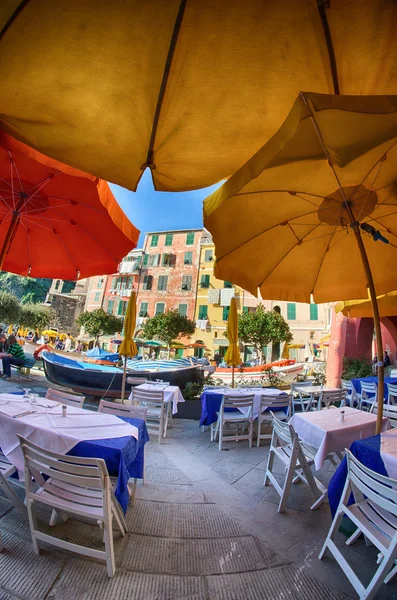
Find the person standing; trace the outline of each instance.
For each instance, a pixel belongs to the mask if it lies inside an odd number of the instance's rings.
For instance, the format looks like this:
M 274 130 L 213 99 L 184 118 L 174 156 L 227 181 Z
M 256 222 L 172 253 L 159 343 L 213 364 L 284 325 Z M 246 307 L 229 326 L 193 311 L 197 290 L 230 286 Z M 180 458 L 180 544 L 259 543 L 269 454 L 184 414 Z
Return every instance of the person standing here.
M 72 342 L 70 333 L 68 333 L 66 337 L 64 348 L 65 353 L 66 352 L 70 352 L 71 350 L 71 348 Z
M 24 366 L 25 362 L 25 355 L 23 350 L 17 339 L 14 335 L 10 335 L 8 339 L 8 349 L 6 354 L 0 355 L 3 362 L 3 377 L 7 379 L 11 377 L 11 365 L 19 367 Z

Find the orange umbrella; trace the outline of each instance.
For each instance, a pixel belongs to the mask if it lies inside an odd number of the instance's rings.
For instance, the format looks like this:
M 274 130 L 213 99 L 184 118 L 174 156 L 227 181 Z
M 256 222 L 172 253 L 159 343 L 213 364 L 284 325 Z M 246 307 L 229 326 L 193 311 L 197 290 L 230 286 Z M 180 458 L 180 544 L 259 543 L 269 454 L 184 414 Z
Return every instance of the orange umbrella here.
M 24 275 L 72 280 L 98 274 L 114 273 L 120 260 L 137 244 L 139 232 L 127 218 L 117 203 L 106 182 L 49 158 L 0 131 L 0 269 Z

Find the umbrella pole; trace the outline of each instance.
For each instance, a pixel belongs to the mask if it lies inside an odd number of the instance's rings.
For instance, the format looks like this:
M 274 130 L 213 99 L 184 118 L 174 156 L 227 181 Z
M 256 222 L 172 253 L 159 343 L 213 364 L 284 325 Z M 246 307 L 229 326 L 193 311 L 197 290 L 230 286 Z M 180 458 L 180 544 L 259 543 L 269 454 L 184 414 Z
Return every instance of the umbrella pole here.
M 122 382 L 122 389 L 121 396 L 122 404 L 124 404 L 125 392 L 126 378 L 127 360 L 127 356 L 125 356 L 124 359 L 124 368 Z
M 232 383 L 231 387 L 234 388 L 234 365 L 232 365 Z
M 376 338 L 378 365 L 377 373 L 378 377 L 377 398 L 377 411 L 376 434 L 380 434 L 382 429 L 383 408 L 384 400 L 384 374 L 383 351 L 383 346 L 379 310 L 374 283 L 367 255 L 360 232 L 358 222 L 353 222 L 352 227 L 355 234 L 362 261 L 367 280 L 372 308 Z
M 25 195 L 22 196 L 14 209 L 11 220 L 0 252 L 0 270 L 2 270 L 5 257 L 8 251 L 19 224 L 20 212 L 19 212 L 23 205 L 26 200 Z

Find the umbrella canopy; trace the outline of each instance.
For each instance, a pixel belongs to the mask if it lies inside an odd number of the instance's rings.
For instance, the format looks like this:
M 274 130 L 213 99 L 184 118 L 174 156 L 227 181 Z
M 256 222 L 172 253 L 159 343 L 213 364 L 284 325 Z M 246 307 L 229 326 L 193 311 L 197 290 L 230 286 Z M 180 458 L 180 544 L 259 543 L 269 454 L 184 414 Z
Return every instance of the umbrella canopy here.
M 58 331 L 52 330 L 48 329 L 50 330 L 46 330 L 42 331 L 42 335 L 44 335 L 50 337 L 58 337 L 60 335 Z
M 144 346 L 153 347 L 167 347 L 167 345 L 163 342 L 162 342 L 155 340 L 145 340 L 143 344 Z
M 188 346 L 186 346 L 182 343 L 176 340 L 174 340 L 173 342 L 172 340 L 170 347 L 174 349 L 184 349 Z
M 139 232 L 129 221 L 117 203 L 107 183 L 49 158 L 0 131 L 0 266 L 5 270 L 24 275 L 72 280 L 98 274 L 114 273 L 120 260 L 137 244 Z
M 285 0 L 278 2 L 235 0 L 195 0 L 139 1 L 57 0 L 55 15 L 52 1 L 7 0 L 0 3 L 0 117 L 2 125 L 10 134 L 50 156 L 107 180 L 134 190 L 145 166 L 151 168 L 156 189 L 178 191 L 207 186 L 228 177 L 276 131 L 300 89 L 310 89 L 317 92 L 350 94 L 397 93 L 395 32 L 392 24 L 397 22 L 397 3 L 393 0 L 360 0 L 329 1 L 323 0 Z
M 196 342 L 194 343 L 192 343 L 186 346 L 186 348 L 207 348 L 207 346 L 205 344 Z
M 364 317 L 371 318 L 373 317 L 371 303 L 370 299 L 363 299 L 361 300 L 357 300 L 343 301 L 336 304 L 334 308 L 336 313 L 341 312 L 347 317 L 356 318 Z M 377 297 L 377 300 L 379 309 L 380 317 L 397 316 L 397 291 L 393 291 L 391 292 Z
M 13 325 L 10 325 L 7 331 L 7 332 L 9 335 L 13 334 Z
M 228 351 L 227 349 L 224 359 L 227 364 L 233 366 L 238 366 L 241 361 L 239 349 L 238 344 L 238 320 L 236 302 L 234 297 L 231 300 L 230 308 L 228 316 L 227 331 L 229 343 Z
M 310 302 L 312 296 L 317 303 L 365 297 L 370 291 L 379 356 L 383 356 L 382 340 L 375 288 L 379 295 L 397 289 L 397 274 L 393 267 L 397 258 L 397 96 L 333 96 L 301 92 L 281 129 L 216 192 L 206 200 L 204 205 L 205 225 L 213 235 L 216 248 L 215 274 L 217 278 L 231 281 L 256 294 L 259 287 L 263 298 Z M 383 364 L 378 362 L 378 430 L 380 430 L 383 404 Z
M 132 357 L 138 355 L 138 349 L 135 342 L 133 338 L 133 334 L 135 330 L 136 324 L 136 292 L 132 292 L 129 300 L 125 316 L 124 327 L 124 338 L 121 344 L 119 349 L 119 353 L 121 356 Z

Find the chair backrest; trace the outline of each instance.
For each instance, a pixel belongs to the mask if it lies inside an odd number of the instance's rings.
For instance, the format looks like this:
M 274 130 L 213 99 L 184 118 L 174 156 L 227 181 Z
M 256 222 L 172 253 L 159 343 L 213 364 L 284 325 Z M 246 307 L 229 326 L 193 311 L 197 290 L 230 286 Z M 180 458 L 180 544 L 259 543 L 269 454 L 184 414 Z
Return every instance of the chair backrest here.
M 154 387 L 150 389 L 145 389 L 133 388 L 132 393 L 132 402 L 139 404 L 148 403 L 156 405 L 160 405 L 164 403 L 164 393 L 163 389 Z
M 372 503 L 395 516 L 397 516 L 397 481 L 387 476 L 381 475 L 364 466 L 361 462 L 357 460 L 349 450 L 346 450 L 347 463 L 348 469 L 348 478 L 352 484 L 353 494 L 356 488 Z M 388 520 L 386 515 L 382 514 L 384 521 Z M 391 523 L 395 524 L 395 518 Z
M 387 417 L 391 426 L 391 427 L 396 428 L 397 426 L 397 405 L 393 405 L 385 404 L 383 406 L 383 417 Z M 377 414 L 378 404 L 377 402 L 374 402 L 371 407 L 370 412 L 373 413 Z
M 278 419 L 271 411 L 273 428 L 273 433 L 281 440 L 289 444 L 293 442 L 291 434 L 291 426 L 287 423 Z
M 57 481 L 82 488 L 81 495 L 73 493 L 73 502 L 87 506 L 92 506 L 92 497 L 83 491 L 89 489 L 102 490 L 104 494 L 96 496 L 96 507 L 102 507 L 105 493 L 110 501 L 110 481 L 105 461 L 101 459 L 80 457 L 64 455 L 53 452 L 34 444 L 17 433 L 22 450 L 25 466 L 30 475 L 25 477 L 27 496 L 32 491 L 30 482 L 33 476 L 36 480 L 37 474 L 47 477 L 51 477 L 53 481 Z M 53 502 L 57 500 L 58 496 L 53 496 Z M 64 485 L 60 485 L 61 490 Z
M 346 399 L 347 392 L 346 388 L 341 390 L 333 391 L 328 390 L 323 390 L 321 394 L 321 403 L 323 403 L 327 406 L 331 405 L 330 404 L 339 402 L 344 404 Z
M 226 393 L 223 398 L 223 404 L 222 402 L 224 408 L 251 408 L 251 412 L 252 411 L 255 394 L 247 394 L 229 395 Z
M 290 389 L 291 393 L 298 392 L 300 387 L 305 387 L 312 386 L 312 381 L 308 381 L 304 382 L 291 382 L 290 387 Z
M 143 407 L 138 406 L 121 404 L 116 402 L 101 400 L 99 406 L 98 411 L 104 413 L 111 414 L 117 416 L 121 416 L 146 420 L 147 413 L 147 409 Z
M 341 388 L 350 392 L 352 392 L 353 386 L 352 382 L 349 380 L 345 380 L 341 379 Z
M 288 414 L 290 414 L 291 402 L 292 399 L 290 394 L 275 394 L 273 395 L 261 395 L 260 412 L 268 408 L 272 410 L 278 410 L 283 408 L 288 407 Z
M 374 382 L 366 382 L 362 380 L 360 380 L 361 387 L 361 391 L 362 395 L 364 392 L 364 396 L 372 395 L 376 395 L 377 393 L 377 384 Z
M 397 385 L 395 384 L 388 384 L 388 398 L 393 397 L 397 399 Z
M 82 408 L 85 400 L 85 396 L 71 394 L 53 389 L 48 387 L 45 398 L 51 400 L 65 404 L 71 406 L 78 407 Z

